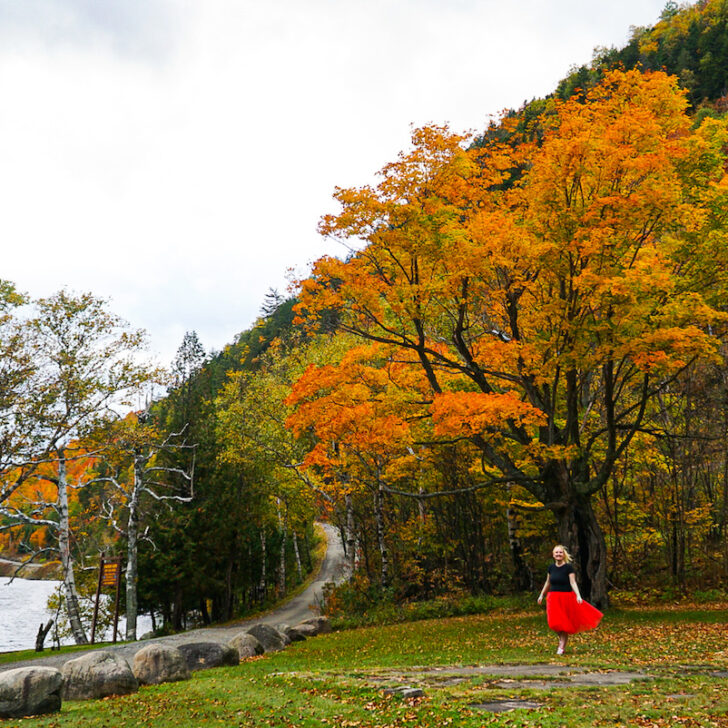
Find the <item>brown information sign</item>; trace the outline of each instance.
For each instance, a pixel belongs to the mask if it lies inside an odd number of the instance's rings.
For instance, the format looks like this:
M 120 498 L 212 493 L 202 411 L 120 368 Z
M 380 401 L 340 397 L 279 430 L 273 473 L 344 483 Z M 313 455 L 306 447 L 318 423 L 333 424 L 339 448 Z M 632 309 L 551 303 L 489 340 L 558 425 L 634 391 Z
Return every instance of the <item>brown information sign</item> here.
M 107 562 L 102 564 L 101 583 L 102 587 L 116 587 L 119 581 L 121 566 L 119 562 Z
M 121 576 L 121 557 L 107 558 L 102 552 L 99 567 L 99 572 L 91 633 L 91 644 L 94 644 L 100 597 L 102 588 L 107 587 L 111 587 L 115 589 L 115 599 L 113 641 L 115 643 L 117 639 L 117 633 L 119 609 L 119 604 Z

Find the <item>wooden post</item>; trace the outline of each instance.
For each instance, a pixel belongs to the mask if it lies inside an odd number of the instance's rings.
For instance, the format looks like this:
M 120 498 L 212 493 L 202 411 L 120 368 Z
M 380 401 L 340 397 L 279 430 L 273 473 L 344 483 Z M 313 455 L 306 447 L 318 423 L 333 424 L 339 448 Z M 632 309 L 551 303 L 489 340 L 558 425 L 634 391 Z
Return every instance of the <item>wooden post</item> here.
M 117 558 L 116 565 L 116 583 L 115 606 L 114 616 L 113 643 L 115 644 L 117 640 L 120 593 L 120 584 L 121 560 Z
M 105 559 L 105 552 L 102 552 L 100 561 L 98 578 L 93 617 L 92 622 L 91 637 L 90 642 L 93 646 L 95 639 L 95 633 L 98 614 L 99 602 L 101 590 L 103 570 L 103 567 Z

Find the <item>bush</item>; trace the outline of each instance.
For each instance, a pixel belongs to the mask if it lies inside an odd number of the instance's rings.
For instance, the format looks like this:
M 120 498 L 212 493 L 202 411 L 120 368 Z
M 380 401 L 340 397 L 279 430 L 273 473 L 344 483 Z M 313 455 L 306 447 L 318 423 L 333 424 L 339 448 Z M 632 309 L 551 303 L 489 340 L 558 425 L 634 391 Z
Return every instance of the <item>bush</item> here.
M 337 586 L 331 585 L 326 589 L 324 599 L 324 613 L 330 617 L 334 628 L 341 629 L 361 626 L 378 625 L 488 613 L 497 610 L 520 610 L 533 603 L 532 595 L 518 595 L 506 597 L 489 595 L 472 595 L 456 592 L 425 601 L 399 601 L 395 599 L 395 588 L 384 590 L 380 587 L 354 580 Z

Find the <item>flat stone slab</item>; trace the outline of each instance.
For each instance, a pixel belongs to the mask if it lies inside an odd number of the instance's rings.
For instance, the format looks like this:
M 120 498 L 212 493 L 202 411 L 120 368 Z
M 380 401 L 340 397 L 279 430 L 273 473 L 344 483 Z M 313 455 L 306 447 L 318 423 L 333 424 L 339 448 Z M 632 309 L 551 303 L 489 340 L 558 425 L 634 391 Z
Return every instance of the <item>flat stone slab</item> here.
M 584 686 L 609 686 L 626 685 L 638 680 L 652 680 L 650 675 L 635 671 L 589 671 L 585 668 L 545 664 L 543 665 L 497 665 L 475 666 L 453 666 L 407 670 L 395 673 L 391 671 L 384 673 L 360 676 L 378 682 L 389 682 L 393 680 L 424 683 L 434 687 L 446 687 L 456 685 L 470 678 L 478 676 L 504 678 L 495 683 L 495 687 L 507 688 L 516 688 L 549 689 L 559 687 Z
M 571 681 L 553 680 L 540 680 L 535 679 L 531 680 L 500 680 L 489 686 L 489 687 L 508 690 L 513 689 L 517 689 L 548 690 L 560 687 L 570 687 L 574 685 Z
M 474 709 L 486 711 L 495 713 L 506 712 L 519 709 L 536 710 L 544 706 L 534 701 L 524 700 L 517 700 L 502 700 L 483 703 L 470 704 L 469 707 Z
M 421 688 L 417 688 L 410 686 L 402 686 L 394 688 L 388 688 L 384 690 L 384 695 L 396 695 L 405 698 L 416 698 L 424 696 L 424 692 Z

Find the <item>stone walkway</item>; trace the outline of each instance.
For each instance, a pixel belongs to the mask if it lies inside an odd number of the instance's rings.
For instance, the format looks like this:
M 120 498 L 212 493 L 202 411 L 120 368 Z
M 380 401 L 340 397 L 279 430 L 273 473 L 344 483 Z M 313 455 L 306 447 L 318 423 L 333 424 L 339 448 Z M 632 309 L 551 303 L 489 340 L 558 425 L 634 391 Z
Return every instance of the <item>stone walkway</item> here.
M 513 697 L 520 690 L 549 690 L 579 686 L 616 686 L 654 679 L 652 675 L 638 671 L 597 671 L 587 668 L 558 664 L 511 664 L 505 665 L 442 666 L 357 673 L 346 677 L 350 680 L 361 680 L 375 686 L 380 685 L 386 695 L 398 695 L 404 698 L 417 698 L 425 696 L 430 691 L 463 685 L 475 678 L 482 676 L 486 681 L 476 686 L 476 694 L 486 699 L 490 691 L 507 690 L 511 697 L 468 703 L 472 709 L 495 713 L 517 710 L 538 710 L 544 705 L 530 698 Z
M 624 685 L 635 681 L 652 679 L 650 675 L 637 671 L 595 671 L 580 667 L 557 664 L 517 665 L 506 665 L 447 666 L 383 672 L 367 675 L 356 675 L 377 682 L 388 683 L 394 681 L 427 686 L 432 688 L 453 686 L 479 676 L 495 678 L 492 687 L 522 689 L 548 689 L 561 686 L 603 686 Z
M 275 626 L 284 623 L 293 625 L 307 618 L 320 613 L 323 586 L 330 582 L 339 583 L 345 576 L 345 561 L 343 548 L 338 531 L 331 524 L 321 523 L 327 537 L 327 550 L 320 569 L 315 579 L 303 592 L 272 611 L 257 618 L 239 621 L 221 626 L 206 627 L 172 635 L 117 646 L 109 645 L 104 647 L 122 656 L 131 663 L 136 652 L 152 642 L 156 642 L 175 645 L 198 642 L 221 642 L 226 643 L 235 635 L 250 628 L 255 624 L 264 623 Z M 86 653 L 82 651 L 61 654 L 48 652 L 46 656 L 33 659 L 0 665 L 0 672 L 7 670 L 30 665 L 46 665 L 60 668 L 66 661 Z

